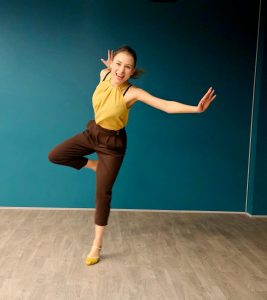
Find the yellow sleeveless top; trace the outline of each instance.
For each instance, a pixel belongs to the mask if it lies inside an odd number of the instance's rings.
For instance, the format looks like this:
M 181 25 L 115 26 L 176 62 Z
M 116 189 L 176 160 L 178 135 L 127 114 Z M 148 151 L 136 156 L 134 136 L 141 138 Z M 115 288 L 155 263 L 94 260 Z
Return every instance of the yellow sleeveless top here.
M 122 91 L 126 89 L 130 84 L 127 82 L 125 82 L 119 86 L 113 86 L 110 81 L 111 77 L 111 74 L 108 74 L 104 80 L 100 82 L 93 93 L 92 100 L 96 124 L 97 124 L 104 128 L 112 130 L 117 130 L 121 129 L 127 125 L 129 111 L 125 102 Z

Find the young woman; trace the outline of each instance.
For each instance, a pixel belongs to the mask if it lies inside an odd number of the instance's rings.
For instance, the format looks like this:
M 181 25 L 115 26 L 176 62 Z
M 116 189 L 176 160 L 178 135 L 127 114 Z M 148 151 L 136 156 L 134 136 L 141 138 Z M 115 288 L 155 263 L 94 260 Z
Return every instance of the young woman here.
M 95 236 L 91 250 L 84 262 L 88 265 L 93 265 L 100 261 L 100 252 L 103 242 L 104 230 L 109 218 L 112 189 L 122 163 L 126 150 L 127 138 L 125 128 L 128 121 L 128 113 L 130 108 L 138 101 L 142 102 L 167 113 L 202 113 L 207 109 L 216 96 L 213 89 L 209 88 L 208 90 L 199 102 L 197 106 L 191 106 L 174 101 L 170 101 L 158 98 L 154 96 L 142 89 L 130 84 L 128 80 L 131 78 L 137 78 L 141 71 L 136 68 L 137 57 L 135 51 L 128 46 L 123 46 L 114 51 L 108 51 L 108 56 L 107 60 L 101 59 L 107 68 L 100 71 L 100 81 L 93 94 L 92 100 L 94 111 L 94 120 L 89 121 L 85 130 L 55 147 L 48 155 L 50 161 L 54 163 L 69 166 L 76 169 L 87 168 L 91 169 L 96 172 Z M 84 156 L 97 152 L 98 160 L 90 160 Z

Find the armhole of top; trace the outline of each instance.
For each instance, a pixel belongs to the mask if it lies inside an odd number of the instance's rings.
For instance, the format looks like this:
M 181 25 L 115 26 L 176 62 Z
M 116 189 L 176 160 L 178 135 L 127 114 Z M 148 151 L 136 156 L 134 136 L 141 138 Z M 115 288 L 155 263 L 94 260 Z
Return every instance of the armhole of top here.
M 128 90 L 132 85 L 131 83 L 126 89 L 123 94 L 124 97 L 125 95 Z
M 104 77 L 102 81 L 104 81 L 108 75 L 109 74 L 112 72 L 110 70 Z

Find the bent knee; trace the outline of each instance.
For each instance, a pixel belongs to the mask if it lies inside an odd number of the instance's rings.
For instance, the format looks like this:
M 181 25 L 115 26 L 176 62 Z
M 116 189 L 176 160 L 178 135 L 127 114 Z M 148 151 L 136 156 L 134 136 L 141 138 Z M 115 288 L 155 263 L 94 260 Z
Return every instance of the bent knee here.
M 54 163 L 58 163 L 56 164 L 60 163 L 60 158 L 57 153 L 56 151 L 52 150 L 48 153 L 48 158 L 50 162 Z

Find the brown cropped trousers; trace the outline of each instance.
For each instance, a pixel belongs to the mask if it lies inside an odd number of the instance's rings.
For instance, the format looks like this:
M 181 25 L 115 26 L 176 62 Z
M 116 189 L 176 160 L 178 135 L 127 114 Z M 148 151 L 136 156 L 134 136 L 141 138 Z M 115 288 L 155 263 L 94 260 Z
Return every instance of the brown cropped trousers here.
M 112 188 L 121 166 L 125 153 L 127 145 L 127 137 L 125 129 L 126 128 L 116 131 L 106 129 L 96 124 L 94 120 L 88 122 L 87 127 L 84 131 L 68 139 L 51 150 L 48 155 L 49 160 L 54 163 L 71 167 L 78 170 L 85 166 L 88 160 L 85 156 L 96 152 L 98 156 L 98 164 L 96 172 L 96 188 L 95 211 L 95 224 L 102 226 L 107 225 L 110 212 L 110 206 L 112 194 Z

